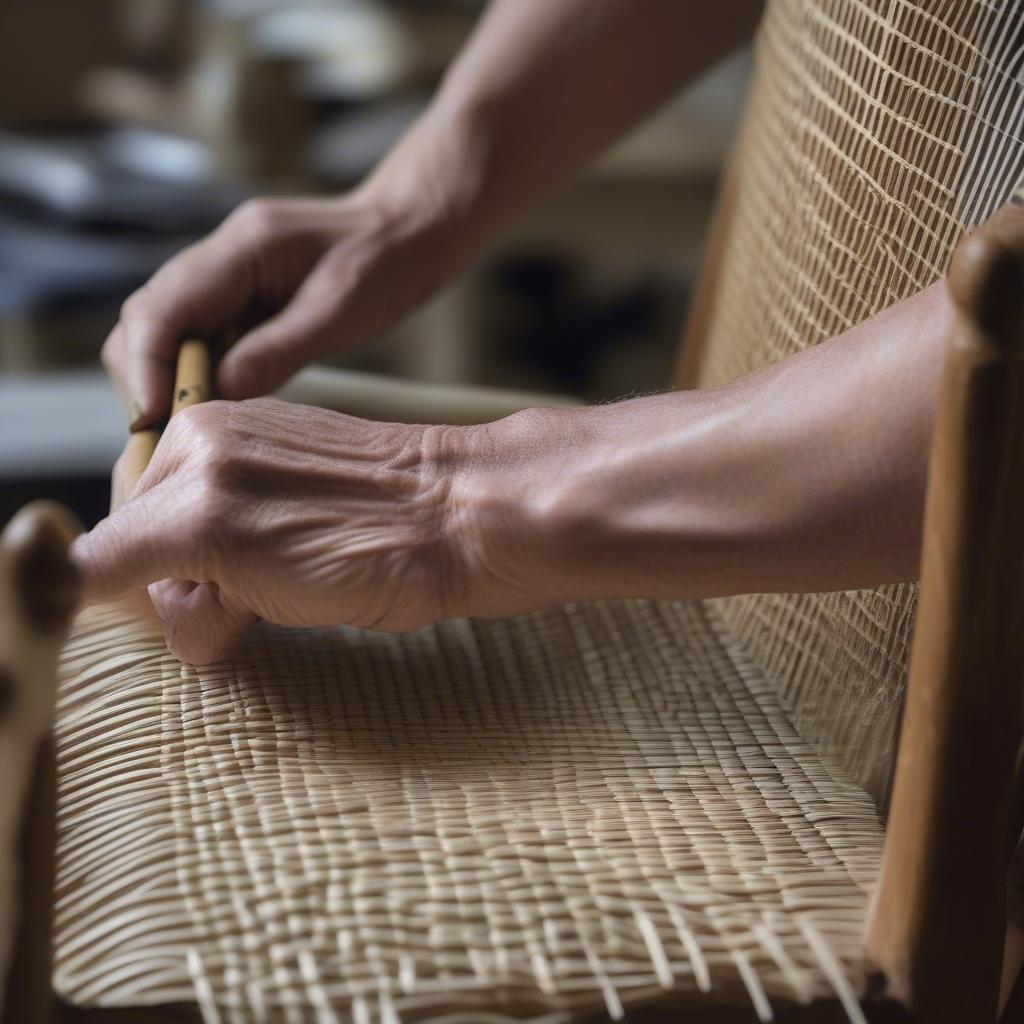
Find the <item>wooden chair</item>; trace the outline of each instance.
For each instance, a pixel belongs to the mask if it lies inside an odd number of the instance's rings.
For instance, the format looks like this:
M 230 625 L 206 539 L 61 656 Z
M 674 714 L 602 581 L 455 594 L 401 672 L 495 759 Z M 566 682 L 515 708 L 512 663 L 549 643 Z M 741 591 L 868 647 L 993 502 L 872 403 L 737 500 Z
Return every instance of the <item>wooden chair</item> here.
M 881 872 L 863 948 L 870 971 L 862 995 L 865 1019 L 926 1021 L 932 1023 L 996 1020 L 1023 961 L 1018 931 L 1005 944 L 1007 855 L 1021 797 L 1014 781 L 1021 740 L 1021 681 L 1024 676 L 1024 481 L 1019 470 L 1024 454 L 1024 210 L 1007 209 L 961 244 L 949 277 L 960 317 L 950 340 L 930 465 L 923 560 L 923 580 L 914 638 L 910 681 Z M 38 505 L 19 516 L 4 533 L 0 578 L 4 717 L 2 738 L 20 783 L 5 810 L 18 813 L 17 789 L 32 793 L 21 814 L 22 899 L 6 992 L 5 1021 L 49 1020 L 49 887 L 52 881 L 53 819 L 53 746 L 45 737 L 57 649 L 78 595 L 65 550 L 74 528 L 58 508 Z M 86 1010 L 64 1007 L 68 1020 L 192 1020 L 197 1010 L 163 1005 L 157 1009 Z M 690 989 L 669 1016 L 659 1016 L 657 1005 L 627 1014 L 627 1020 L 743 1020 L 751 1016 L 697 1001 L 696 1016 L 678 1017 Z M 806 1008 L 781 1008 L 779 1020 L 840 1020 L 852 1007 L 821 1000 Z M 340 376 L 332 393 L 342 407 L 353 385 L 364 401 L 374 384 Z M 291 1019 L 330 1020 L 323 1007 L 292 1008 Z M 100 763 L 97 777 L 117 791 L 118 773 Z M 1018 1020 L 1019 1006 L 1008 1008 L 1002 1020 Z M 493 1009 L 514 1011 L 496 993 Z M 499 814 L 516 815 L 513 795 Z M 65 872 L 77 872 L 72 851 Z
M 68 1020 L 342 1021 L 653 1020 L 910 1020 L 941 1024 L 994 1020 L 1024 960 L 1020 929 L 1004 925 L 1020 721 L 1020 485 L 1023 244 L 1019 212 L 1009 211 L 964 242 L 951 272 L 960 318 L 951 342 L 931 465 L 920 607 L 912 587 L 836 595 L 760 595 L 692 603 L 617 602 L 555 610 L 498 623 L 454 622 L 401 639 L 348 630 L 256 631 L 232 663 L 189 670 L 168 655 L 158 634 L 113 609 L 91 610 L 78 621 L 65 655 L 57 734 L 59 777 L 56 985 Z M 944 274 L 957 238 L 1008 200 L 1023 171 L 1016 118 L 1024 88 L 1013 71 L 1024 11 L 979 0 L 895 4 L 774 0 L 759 33 L 757 68 L 677 383 L 712 386 L 830 336 Z M 372 381 L 313 373 L 299 377 L 290 395 L 386 419 L 461 420 L 454 396 L 402 395 L 404 418 Z M 1023 1017 L 1020 992 L 1001 1013 L 1005 1024 Z M 903 709 L 898 770 L 892 771 L 893 737 Z M 908 696 L 903 694 L 915 618 Z

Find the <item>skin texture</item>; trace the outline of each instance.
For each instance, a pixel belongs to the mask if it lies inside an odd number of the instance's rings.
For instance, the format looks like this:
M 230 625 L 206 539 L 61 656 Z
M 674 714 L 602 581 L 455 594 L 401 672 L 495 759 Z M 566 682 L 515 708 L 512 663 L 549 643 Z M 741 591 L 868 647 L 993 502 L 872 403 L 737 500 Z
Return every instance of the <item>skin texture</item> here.
M 213 402 L 183 411 L 172 420 L 132 499 L 82 542 L 75 554 L 87 564 L 93 593 L 119 594 L 146 586 L 172 647 L 188 661 L 212 661 L 257 617 L 292 626 L 343 622 L 394 630 L 412 629 L 433 619 L 446 602 L 443 545 L 437 543 L 450 487 L 440 443 L 444 429 L 374 423 L 318 409 L 264 399 L 239 402 Z
M 174 417 L 133 497 L 72 549 L 92 597 L 113 597 L 147 587 L 174 650 L 187 662 L 215 661 L 256 617 L 291 625 L 345 623 L 402 631 L 455 615 L 505 615 L 573 600 L 621 597 L 685 598 L 752 591 L 844 589 L 916 578 L 927 457 L 942 351 L 953 314 L 942 282 L 837 338 L 722 388 L 665 394 L 587 409 L 529 410 L 481 427 L 433 427 L 381 424 L 268 399 L 208 403 Z

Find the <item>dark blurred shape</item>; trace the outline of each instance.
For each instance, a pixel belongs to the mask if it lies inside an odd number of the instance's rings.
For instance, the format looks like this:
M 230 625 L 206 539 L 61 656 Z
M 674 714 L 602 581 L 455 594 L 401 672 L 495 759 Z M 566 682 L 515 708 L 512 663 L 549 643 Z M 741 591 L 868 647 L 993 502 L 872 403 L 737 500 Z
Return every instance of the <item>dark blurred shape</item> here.
M 666 380 L 676 346 L 674 326 L 685 297 L 679 283 L 647 274 L 634 274 L 612 280 L 595 281 L 585 264 L 565 253 L 535 251 L 493 265 L 484 282 L 484 335 L 493 350 L 485 374 L 496 384 L 509 382 L 579 395 L 595 401 L 618 398 Z
M 179 0 L 5 0 L 0 6 L 0 123 L 8 126 L 60 128 L 81 125 L 91 119 L 82 101 L 81 86 L 87 71 L 105 62 L 143 64 L 152 71 L 165 72 L 180 66 L 186 56 L 193 5 Z
M 11 519 L 17 511 L 33 501 L 45 499 L 54 500 L 73 510 L 85 529 L 89 530 L 108 514 L 110 498 L 110 486 L 109 475 L 91 478 L 73 478 L 61 477 L 24 480 L 0 480 L 0 527 Z
M 310 152 L 311 166 L 316 179 L 325 185 L 340 188 L 349 187 L 366 175 L 426 108 L 429 102 L 429 94 L 413 94 L 384 100 L 366 107 L 351 109 L 330 119 L 317 134 Z
M 184 239 L 147 236 L 137 237 L 100 232 L 70 232 L 63 228 L 33 221 L 0 212 L 0 318 L 25 315 L 59 303 L 108 296 L 120 296 L 135 287 L 181 245 Z

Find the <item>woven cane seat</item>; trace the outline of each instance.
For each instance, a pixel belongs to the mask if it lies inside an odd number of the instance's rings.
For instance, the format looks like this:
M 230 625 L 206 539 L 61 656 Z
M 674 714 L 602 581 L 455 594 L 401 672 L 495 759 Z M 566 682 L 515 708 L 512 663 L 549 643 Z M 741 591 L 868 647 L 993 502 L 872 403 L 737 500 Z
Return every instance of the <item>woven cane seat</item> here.
M 466 1010 L 466 1021 L 544 1019 L 555 1010 L 620 1012 L 660 994 L 738 1002 L 767 1015 L 768 1002 L 799 1002 L 861 988 L 860 943 L 867 898 L 878 869 L 883 834 L 873 803 L 863 790 L 823 762 L 793 729 L 772 687 L 724 639 L 718 622 L 700 605 L 632 602 L 570 607 L 502 621 L 454 621 L 404 637 L 353 630 L 259 630 L 231 663 L 200 669 L 181 666 L 150 627 L 126 624 L 118 610 L 96 609 L 81 617 L 66 653 L 58 739 L 61 771 L 56 985 L 78 1005 L 134 1006 L 182 1001 L 198 1003 L 207 1021 L 422 1021 Z

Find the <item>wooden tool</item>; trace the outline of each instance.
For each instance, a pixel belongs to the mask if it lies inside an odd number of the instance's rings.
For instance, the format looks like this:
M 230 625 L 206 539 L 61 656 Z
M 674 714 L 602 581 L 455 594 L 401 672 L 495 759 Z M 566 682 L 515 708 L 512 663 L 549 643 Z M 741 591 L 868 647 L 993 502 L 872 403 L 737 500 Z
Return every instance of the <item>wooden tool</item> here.
M 174 393 L 172 404 L 172 416 L 184 409 L 209 400 L 212 396 L 212 372 L 210 350 L 206 342 L 198 339 L 188 339 L 181 344 L 178 355 Z
M 208 400 L 212 397 L 212 363 L 209 345 L 201 339 L 188 339 L 183 342 L 179 348 L 171 413 L 172 417 L 182 410 Z M 121 458 L 121 468 L 118 493 L 111 502 L 114 508 L 131 493 L 151 460 L 160 437 L 160 430 L 146 429 L 132 433 Z

